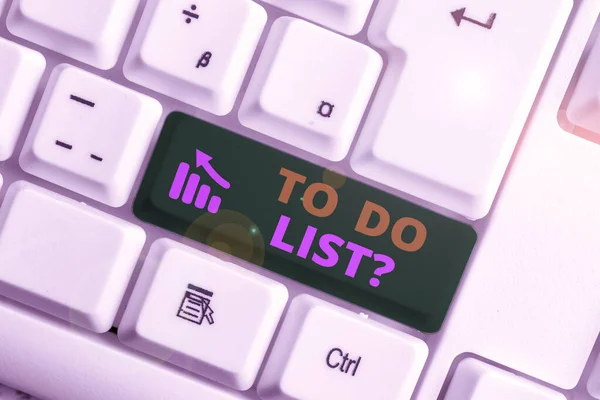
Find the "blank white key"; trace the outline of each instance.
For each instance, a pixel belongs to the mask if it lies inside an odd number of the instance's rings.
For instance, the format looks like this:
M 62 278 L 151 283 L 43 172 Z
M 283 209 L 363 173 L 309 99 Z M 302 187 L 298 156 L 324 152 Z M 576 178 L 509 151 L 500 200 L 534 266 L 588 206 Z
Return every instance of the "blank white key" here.
M 131 351 L 119 343 L 116 335 L 109 333 L 102 335 L 92 334 L 67 326 L 63 323 L 17 306 L 0 299 L 0 364 L 0 381 L 43 399 L 52 400 L 99 400 L 116 399 L 175 400 L 201 399 L 206 400 L 241 400 L 245 397 L 171 368 L 167 364 L 151 360 L 137 352 Z
M 19 161 L 25 171 L 96 200 L 114 207 L 122 206 L 126 202 L 162 112 L 162 107 L 156 100 L 79 69 L 64 64 L 57 67 L 53 72 L 32 125 Z
M 473 219 L 483 218 L 489 210 L 572 7 L 572 0 L 537 0 L 524 2 L 520 0 L 471 0 L 461 4 L 463 8 L 459 8 L 455 0 L 438 1 L 434 4 L 420 0 L 383 0 L 379 4 L 369 31 L 370 40 L 386 50 L 390 58 L 388 69 L 352 159 L 352 167 L 357 173 Z
M 469 358 L 460 362 L 454 374 L 444 400 L 562 400 L 566 400 L 565 396 L 560 393 L 529 381 L 514 374 L 499 369 L 474 359 Z
M 410 399 L 428 354 L 428 347 L 422 340 L 367 320 L 360 316 L 307 295 L 300 295 L 293 300 L 258 386 L 259 395 L 266 400 L 322 400 L 339 399 L 352 400 L 375 399 L 406 400 Z
M 122 321 L 119 326 L 119 338 L 125 343 L 137 349 L 236 389 L 247 390 L 252 386 L 288 298 L 287 289 L 281 284 L 167 239 L 161 239 L 153 244 Z
M 382 66 L 382 59 L 375 51 L 361 44 L 304 21 L 283 16 L 274 23 L 241 106 L 239 117 L 242 124 L 250 128 L 333 161 L 338 161 L 344 158 L 348 151 L 373 90 Z
M 263 0 L 266 2 L 301 16 L 332 29 L 348 35 L 354 35 L 360 32 L 364 25 L 373 1 L 371 0 Z
M 124 68 L 126 77 L 132 81 L 217 115 L 225 115 L 232 109 L 267 19 L 266 10 L 251 0 L 192 1 L 188 0 L 152 0 L 146 8 L 141 25 L 138 30 Z
M 145 233 L 141 228 L 54 193 L 25 182 L 21 181 L 10 186 L 0 211 L 0 294 L 96 332 L 105 332 L 110 329 L 131 275 L 145 240 Z
M 138 6 L 140 0 L 104 0 L 100 1 L 64 0 L 14 0 L 8 16 L 7 24 L 10 31 L 15 35 L 101 69 L 107 70 L 115 66 L 124 41 Z
M 571 99 L 567 108 L 567 117 L 571 123 L 575 125 L 593 132 L 600 134 L 600 75 L 599 71 L 600 67 L 600 40 L 597 40 L 590 53 Z
M 0 37 L 0 157 L 0 161 L 4 161 L 12 155 L 19 135 L 37 89 L 41 77 L 45 69 L 46 63 L 45 58 L 39 53 L 4 39 Z M 2 6 L 0 3 L 0 11 Z

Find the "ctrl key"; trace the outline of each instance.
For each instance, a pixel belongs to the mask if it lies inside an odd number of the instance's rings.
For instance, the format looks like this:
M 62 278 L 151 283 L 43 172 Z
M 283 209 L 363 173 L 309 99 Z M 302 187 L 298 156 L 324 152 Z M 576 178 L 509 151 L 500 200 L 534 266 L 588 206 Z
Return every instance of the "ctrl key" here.
M 304 400 L 357 399 L 408 400 L 411 396 L 428 355 L 427 345 L 419 339 L 363 318 L 358 315 L 307 295 L 300 295 L 293 301 L 258 386 L 260 398 L 267 400 L 277 400 L 300 399 Z

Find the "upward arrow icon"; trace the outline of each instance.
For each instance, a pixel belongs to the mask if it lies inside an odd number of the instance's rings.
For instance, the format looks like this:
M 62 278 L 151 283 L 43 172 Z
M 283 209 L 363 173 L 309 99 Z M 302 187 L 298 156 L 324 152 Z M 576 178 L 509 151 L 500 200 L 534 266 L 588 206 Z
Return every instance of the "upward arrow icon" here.
M 490 30 L 492 29 L 497 15 L 496 13 L 491 13 L 487 23 L 483 23 L 474 19 L 465 16 L 467 10 L 466 7 L 452 12 L 451 14 L 455 21 L 457 26 L 461 26 L 462 21 L 467 21 Z
M 210 163 L 212 157 L 205 153 L 197 149 L 196 150 L 196 168 L 204 167 L 204 169 L 214 181 L 224 188 L 229 189 L 231 184 L 223 178 L 215 169 Z

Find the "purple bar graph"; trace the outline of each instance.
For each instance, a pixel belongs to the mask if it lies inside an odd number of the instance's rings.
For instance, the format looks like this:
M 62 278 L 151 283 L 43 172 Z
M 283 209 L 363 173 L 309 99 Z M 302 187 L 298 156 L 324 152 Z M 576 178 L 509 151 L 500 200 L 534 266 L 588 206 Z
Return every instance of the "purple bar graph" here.
M 199 209 L 204 209 L 208 201 L 208 198 L 210 194 L 211 190 L 210 186 L 206 185 L 202 185 L 199 190 L 198 195 L 195 202 L 195 206 Z
M 191 204 L 195 196 L 200 180 L 200 176 L 197 174 L 191 174 L 189 177 L 187 185 L 186 185 L 182 199 L 182 202 L 186 204 Z
M 169 195 L 170 199 L 179 200 L 185 204 L 190 204 L 194 201 L 194 206 L 198 209 L 202 210 L 207 208 L 208 212 L 215 214 L 219 211 L 222 200 L 219 196 L 210 196 L 212 188 L 206 184 L 200 185 L 201 176 L 195 173 L 190 173 L 191 165 L 182 161 L 178 167 L 170 189 Z M 196 168 L 203 167 L 210 177 L 220 186 L 225 189 L 229 189 L 231 184 L 218 174 L 210 164 L 212 157 L 196 149 Z
M 221 198 L 217 196 L 213 196 L 209 201 L 208 210 L 210 213 L 215 214 L 218 212 L 221 202 Z
M 169 197 L 175 200 L 179 199 L 188 173 L 190 169 L 190 165 L 186 163 L 182 162 L 179 166 L 174 179 L 169 193 Z

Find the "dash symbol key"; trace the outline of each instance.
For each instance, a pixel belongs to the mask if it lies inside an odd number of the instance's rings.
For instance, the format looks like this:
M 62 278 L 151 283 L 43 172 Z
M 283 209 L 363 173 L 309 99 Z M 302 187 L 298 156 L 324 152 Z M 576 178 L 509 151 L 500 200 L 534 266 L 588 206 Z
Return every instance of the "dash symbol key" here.
M 57 146 L 62 147 L 66 149 L 70 150 L 74 147 L 73 146 L 67 143 L 63 142 L 59 140 L 56 140 L 55 143 Z
M 70 95 L 70 99 L 77 102 L 93 108 L 94 106 L 95 108 L 95 103 L 91 101 L 85 99 L 78 96 L 72 95 Z

